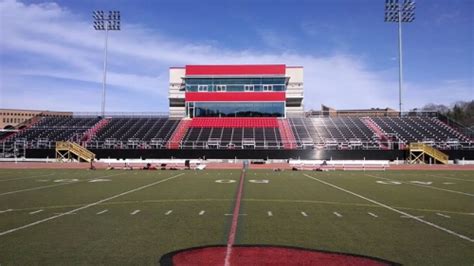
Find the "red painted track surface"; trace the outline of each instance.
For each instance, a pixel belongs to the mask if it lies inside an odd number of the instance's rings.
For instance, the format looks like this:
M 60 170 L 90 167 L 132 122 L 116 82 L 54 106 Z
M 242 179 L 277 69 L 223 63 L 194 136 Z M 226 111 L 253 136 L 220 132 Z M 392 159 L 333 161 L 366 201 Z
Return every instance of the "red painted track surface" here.
M 390 263 L 370 258 L 344 254 L 313 251 L 309 250 L 280 247 L 262 247 L 234 247 L 230 263 L 232 265 L 323 265 L 327 266 L 346 265 L 358 266 L 359 265 L 369 266 L 384 265 L 392 265 Z M 210 266 L 217 265 L 222 266 L 226 251 L 226 247 L 208 247 L 202 248 L 187 250 L 181 252 L 175 253 L 172 259 L 173 265 L 179 266 L 186 265 L 206 265 Z
M 232 256 L 233 255 L 235 256 L 235 253 L 233 254 L 232 253 L 234 249 L 233 244 L 234 246 L 237 229 L 239 216 L 240 212 L 240 208 L 244 182 L 245 174 L 245 170 L 242 170 L 240 178 L 238 190 L 236 196 L 234 209 L 232 219 L 231 227 L 229 231 L 227 244 L 226 251 L 226 256 L 224 259 L 224 264 L 225 266 L 229 266 L 231 262 Z
M 67 169 L 88 169 L 91 165 L 88 163 L 56 163 L 28 162 L 0 162 L 0 169 Z M 474 171 L 474 165 L 392 165 L 385 170 L 431 170 L 435 171 L 444 170 L 448 171 L 453 170 L 459 170 Z M 249 169 L 274 169 L 278 168 L 282 170 L 288 170 L 292 168 L 292 166 L 286 163 L 275 163 L 271 164 L 251 164 Z M 203 163 L 207 165 L 207 169 L 241 169 L 242 165 L 241 163 L 208 163 L 204 161 Z M 104 169 L 108 167 L 108 164 L 104 163 L 96 163 L 93 165 L 98 169 Z M 147 163 L 132 163 L 131 165 L 136 169 L 144 167 Z M 184 168 L 184 164 L 177 164 L 176 167 L 180 169 Z M 122 168 L 123 163 L 113 165 L 117 168 Z M 169 164 L 170 167 L 175 165 Z M 337 168 L 342 171 L 342 166 L 341 169 Z

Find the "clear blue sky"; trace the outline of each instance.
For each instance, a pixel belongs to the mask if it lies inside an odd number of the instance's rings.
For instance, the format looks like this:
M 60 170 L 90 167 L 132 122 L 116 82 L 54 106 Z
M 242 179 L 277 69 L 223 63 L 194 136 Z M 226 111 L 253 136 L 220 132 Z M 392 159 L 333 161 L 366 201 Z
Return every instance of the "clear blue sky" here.
M 103 32 L 93 31 L 91 12 L 96 9 L 122 11 L 122 31 L 110 33 L 107 109 L 111 111 L 167 111 L 168 67 L 188 64 L 281 63 L 305 66 L 305 108 L 319 109 L 321 103 L 340 109 L 349 108 L 398 107 L 398 68 L 397 25 L 383 22 L 384 0 L 324 0 L 316 1 L 280 0 L 186 1 L 182 0 L 150 1 L 28 1 L 0 0 L 0 108 L 26 108 L 96 112 L 100 110 L 103 40 Z M 449 104 L 459 100 L 474 100 L 474 0 L 417 0 L 416 21 L 404 25 L 405 81 L 405 109 L 423 106 L 427 103 Z

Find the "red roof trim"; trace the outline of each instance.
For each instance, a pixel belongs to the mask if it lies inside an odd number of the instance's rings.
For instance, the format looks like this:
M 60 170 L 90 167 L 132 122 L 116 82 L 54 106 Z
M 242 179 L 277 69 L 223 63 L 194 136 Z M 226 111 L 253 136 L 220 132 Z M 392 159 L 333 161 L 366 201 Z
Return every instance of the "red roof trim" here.
M 186 75 L 285 75 L 286 70 L 286 66 L 283 64 L 276 64 L 274 65 L 186 65 Z

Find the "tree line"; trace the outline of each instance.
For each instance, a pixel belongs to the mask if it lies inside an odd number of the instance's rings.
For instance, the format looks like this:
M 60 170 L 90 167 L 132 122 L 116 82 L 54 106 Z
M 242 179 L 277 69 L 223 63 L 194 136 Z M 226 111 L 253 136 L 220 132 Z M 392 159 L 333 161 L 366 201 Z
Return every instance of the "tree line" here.
M 432 104 L 434 103 L 427 104 L 420 109 L 415 109 L 412 111 L 421 111 L 426 112 L 435 111 L 467 127 L 474 129 L 474 100 L 469 101 L 459 101 L 455 103 L 450 106 L 448 106 L 441 104 Z

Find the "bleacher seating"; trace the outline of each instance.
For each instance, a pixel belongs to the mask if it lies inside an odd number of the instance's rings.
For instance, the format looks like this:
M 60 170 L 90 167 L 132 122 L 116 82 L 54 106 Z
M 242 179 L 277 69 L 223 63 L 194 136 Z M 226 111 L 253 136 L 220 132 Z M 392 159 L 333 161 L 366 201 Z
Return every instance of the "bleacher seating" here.
M 272 117 L 264 118 L 235 118 L 231 117 L 231 118 L 227 117 L 221 118 L 209 118 L 193 118 L 190 127 L 207 127 L 230 128 L 241 128 L 245 127 L 250 128 L 274 127 L 278 127 L 278 122 L 277 118 Z
M 140 117 L 120 117 L 116 118 L 111 118 L 108 124 L 98 131 L 90 142 L 90 145 L 93 146 L 97 143 L 105 142 L 106 140 L 115 139 L 118 146 L 123 147 L 130 139 L 137 140 L 141 143 L 144 142 L 151 142 L 152 139 L 156 140 L 160 139 L 163 144 L 170 138 L 176 127 L 179 124 L 180 120 L 174 119 L 170 119 L 167 117 L 150 117 L 146 118 Z
M 404 148 L 408 143 L 420 142 L 443 149 L 471 148 L 473 143 L 469 138 L 434 117 L 414 116 L 391 117 L 304 117 L 283 119 L 279 118 L 195 118 L 187 120 L 174 119 L 154 116 L 156 117 L 114 117 L 103 119 L 99 117 L 42 117 L 23 130 L 3 136 L 0 142 L 9 142 L 26 143 L 28 148 L 51 148 L 56 141 L 71 141 L 80 142 L 88 148 L 170 148 L 171 142 L 176 142 L 172 148 L 231 149 L 291 149 L 295 148 L 328 149 L 391 149 L 395 147 Z M 187 125 L 180 134 L 176 134 L 178 127 L 185 120 Z M 282 130 L 283 121 L 287 126 Z
M 308 146 L 309 140 L 313 141 L 315 145 L 323 148 L 339 146 L 347 146 L 351 143 L 364 143 L 368 149 L 377 147 L 377 143 L 373 138 L 374 132 L 369 129 L 359 118 L 354 117 L 313 117 L 311 118 L 290 118 L 290 120 L 298 147 Z
M 304 144 L 311 140 L 318 146 L 325 148 L 329 147 L 333 148 L 336 144 L 341 148 L 348 146 L 349 148 L 355 146 L 355 143 L 362 143 L 362 146 L 367 149 L 380 148 L 388 148 L 387 144 L 381 141 L 394 141 L 404 145 L 414 142 L 436 143 L 443 148 L 442 143 L 455 140 L 465 143 L 470 141 L 467 137 L 446 125 L 436 118 L 431 117 L 409 116 L 404 117 L 373 117 L 369 118 L 359 117 L 321 117 L 299 118 L 289 118 L 292 127 L 298 147 L 309 146 Z M 378 132 L 364 123 L 364 119 L 370 119 L 381 131 L 381 133 L 387 137 L 380 140 L 380 132 Z
M 96 117 L 92 118 L 57 117 L 42 117 L 34 125 L 7 138 L 7 141 L 14 141 L 18 139 L 35 142 L 36 141 L 42 140 L 42 142 L 53 141 L 51 142 L 58 141 L 75 140 L 79 139 L 85 131 L 93 126 L 101 119 Z
M 467 142 L 470 140 L 457 131 L 442 123 L 439 119 L 431 117 L 409 116 L 404 117 L 376 117 L 372 118 L 386 134 L 396 134 L 400 140 L 405 143 L 418 142 L 422 142 L 427 139 L 432 139 L 436 142 L 445 142 L 449 139 L 458 139 L 462 142 Z
M 282 147 L 280 134 L 278 128 L 278 122 L 277 118 L 194 118 L 191 122 L 189 129 L 183 139 L 181 144 L 181 148 L 227 148 L 231 149 L 240 148 L 247 148 L 250 146 L 257 149 L 278 148 Z

